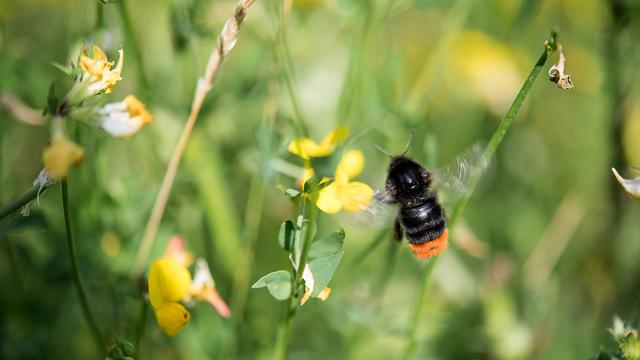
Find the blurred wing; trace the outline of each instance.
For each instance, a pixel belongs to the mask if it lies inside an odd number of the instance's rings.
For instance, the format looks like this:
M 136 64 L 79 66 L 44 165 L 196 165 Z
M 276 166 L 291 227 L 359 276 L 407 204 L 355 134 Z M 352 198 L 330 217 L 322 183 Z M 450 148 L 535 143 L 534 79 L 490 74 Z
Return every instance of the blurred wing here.
M 374 194 L 373 198 L 369 205 L 357 212 L 352 212 L 342 211 L 336 216 L 338 220 L 346 224 L 354 225 L 359 227 L 376 228 L 383 228 L 388 227 L 392 224 L 397 212 L 397 207 L 390 203 L 384 191 L 377 190 Z
M 468 194 L 471 190 L 473 182 L 478 180 L 488 165 L 488 161 L 484 155 L 483 147 L 480 144 L 476 143 L 462 153 L 457 156 L 447 165 L 433 171 L 434 183 L 434 188 L 439 194 L 443 202 L 451 203 Z

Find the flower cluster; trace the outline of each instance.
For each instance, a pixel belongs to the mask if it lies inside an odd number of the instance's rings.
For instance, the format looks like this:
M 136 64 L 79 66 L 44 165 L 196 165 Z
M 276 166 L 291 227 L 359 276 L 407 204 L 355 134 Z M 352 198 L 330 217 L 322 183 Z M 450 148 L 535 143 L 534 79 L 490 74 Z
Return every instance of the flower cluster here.
M 346 150 L 342 156 L 336 167 L 333 179 L 324 178 L 321 182 L 333 181 L 320 190 L 316 204 L 321 211 L 330 214 L 335 214 L 343 209 L 350 212 L 359 212 L 371 202 L 374 192 L 367 184 L 351 180 L 360 174 L 364 168 L 364 154 L 358 150 Z M 305 171 L 301 180 L 302 185 L 315 174 L 310 159 L 329 156 L 338 148 L 348 135 L 348 129 L 339 127 L 325 136 L 319 144 L 308 138 L 301 138 L 295 139 L 288 145 L 288 151 L 305 160 Z
M 107 104 L 101 107 L 102 94 L 110 94 L 118 82 L 122 80 L 122 71 L 124 63 L 124 51 L 120 49 L 117 63 L 110 61 L 102 49 L 94 44 L 90 55 L 88 48 L 84 47 L 78 58 L 77 63 L 65 71 L 69 75 L 74 77 L 75 82 L 62 101 L 58 102 L 54 92 L 49 93 L 47 112 L 51 117 L 51 123 L 52 136 L 48 147 L 43 151 L 42 158 L 46 170 L 55 181 L 66 177 L 71 167 L 79 164 L 84 154 L 82 147 L 68 138 L 64 124 L 65 118 L 78 120 L 103 129 L 114 137 L 129 138 L 136 134 L 143 126 L 153 120 L 153 116 L 147 112 L 144 105 L 133 95 L 126 96 L 123 101 Z
M 205 301 L 210 303 L 222 317 L 228 318 L 231 314 L 229 309 L 216 290 L 214 281 L 206 261 L 201 258 L 197 259 L 193 279 L 188 269 L 193 261 L 192 254 L 184 250 L 184 242 L 182 238 L 176 236 L 171 239 L 163 257 L 153 262 L 148 273 L 148 281 L 149 299 L 155 314 L 158 325 L 167 335 L 174 336 L 185 326 L 189 323 L 190 313 L 182 303 L 190 304 L 193 300 Z

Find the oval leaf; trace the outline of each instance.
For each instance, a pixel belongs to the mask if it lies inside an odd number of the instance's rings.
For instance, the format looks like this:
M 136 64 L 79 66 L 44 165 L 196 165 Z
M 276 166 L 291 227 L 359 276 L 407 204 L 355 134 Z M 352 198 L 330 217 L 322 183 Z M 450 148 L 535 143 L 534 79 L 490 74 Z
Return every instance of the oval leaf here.
M 279 270 L 266 275 L 261 278 L 252 285 L 252 288 L 261 288 L 266 287 L 271 295 L 278 300 L 285 300 L 289 298 L 291 291 L 291 277 L 290 273 L 284 270 Z
M 291 220 L 287 220 L 282 223 L 279 231 L 278 240 L 280 247 L 284 250 L 289 252 L 293 250 L 294 246 L 295 238 L 295 224 Z
M 328 285 L 340 262 L 343 255 L 343 252 L 335 255 L 321 258 L 309 262 L 309 267 L 314 279 L 314 287 L 311 296 L 316 297 Z
M 343 245 L 345 237 L 345 233 L 343 227 L 339 231 L 332 233 L 317 240 L 312 243 L 309 252 L 309 259 L 312 260 L 318 259 L 324 257 L 335 255 L 340 251 Z

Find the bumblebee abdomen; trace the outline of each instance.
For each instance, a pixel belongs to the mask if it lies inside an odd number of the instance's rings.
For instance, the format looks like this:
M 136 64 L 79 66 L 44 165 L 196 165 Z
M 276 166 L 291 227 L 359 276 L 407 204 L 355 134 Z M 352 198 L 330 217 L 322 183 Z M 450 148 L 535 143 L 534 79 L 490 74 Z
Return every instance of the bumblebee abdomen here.
M 433 199 L 426 199 L 415 206 L 409 207 L 401 207 L 399 215 L 400 221 L 407 239 L 409 243 L 416 245 L 420 245 L 439 238 L 446 229 L 446 219 L 442 207 Z

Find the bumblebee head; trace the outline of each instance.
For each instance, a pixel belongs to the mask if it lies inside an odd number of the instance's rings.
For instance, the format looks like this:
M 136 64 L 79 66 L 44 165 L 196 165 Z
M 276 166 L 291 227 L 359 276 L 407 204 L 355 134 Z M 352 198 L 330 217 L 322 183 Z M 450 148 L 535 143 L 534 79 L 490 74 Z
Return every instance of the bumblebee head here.
M 431 178 L 427 170 L 420 164 L 404 156 L 395 156 L 391 161 L 388 172 L 386 187 L 391 194 L 399 200 L 408 199 L 423 195 L 428 189 L 431 183 Z

